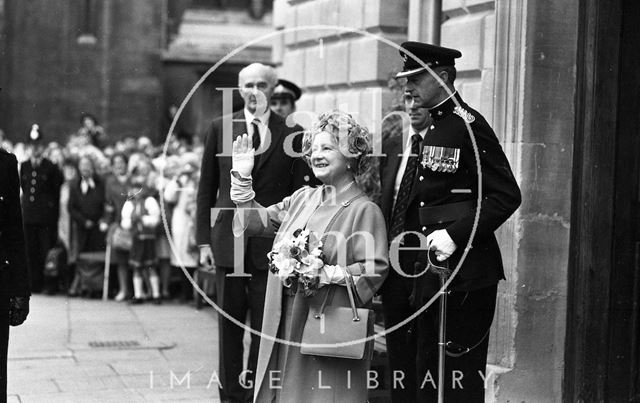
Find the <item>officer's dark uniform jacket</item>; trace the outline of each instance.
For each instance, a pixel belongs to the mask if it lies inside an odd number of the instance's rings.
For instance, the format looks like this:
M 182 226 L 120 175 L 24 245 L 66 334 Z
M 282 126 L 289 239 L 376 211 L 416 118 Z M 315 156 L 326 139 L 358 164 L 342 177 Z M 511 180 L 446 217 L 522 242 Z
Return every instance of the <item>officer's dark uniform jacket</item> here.
M 22 223 L 22 215 L 19 194 L 20 187 L 16 160 L 15 156 L 0 148 L 0 273 L 1 277 L 0 284 L 0 298 L 15 296 L 30 296 L 24 241 L 24 235 Z
M 469 107 L 457 94 L 430 111 L 433 120 L 421 145 L 417 171 L 405 222 L 405 231 L 419 231 L 426 236 L 437 229 L 445 228 L 457 246 L 457 250 L 449 260 L 449 266 L 452 270 L 457 266 L 470 237 L 474 224 L 478 195 L 478 167 L 471 138 L 465 121 L 472 130 L 478 150 L 482 179 L 482 199 L 479 219 L 471 248 L 450 288 L 455 291 L 466 291 L 482 288 L 496 283 L 504 277 L 502 258 L 494 232 L 520 205 L 521 195 L 507 159 L 493 131 L 484 118 L 475 110 Z M 396 172 L 404 146 L 402 137 L 391 140 L 384 151 L 387 157 L 382 170 L 383 179 L 387 174 L 386 186 L 394 186 Z M 433 291 L 439 287 L 436 276 L 427 274 L 417 281 L 417 303 L 431 296 Z M 405 252 L 400 255 L 401 267 L 409 267 L 408 260 L 421 262 L 415 270 L 421 271 L 426 261 L 426 252 Z M 390 217 L 393 201 L 393 192 L 383 191 L 383 195 L 388 195 L 382 201 L 382 207 L 386 217 Z M 417 237 L 407 237 L 404 246 L 418 246 Z

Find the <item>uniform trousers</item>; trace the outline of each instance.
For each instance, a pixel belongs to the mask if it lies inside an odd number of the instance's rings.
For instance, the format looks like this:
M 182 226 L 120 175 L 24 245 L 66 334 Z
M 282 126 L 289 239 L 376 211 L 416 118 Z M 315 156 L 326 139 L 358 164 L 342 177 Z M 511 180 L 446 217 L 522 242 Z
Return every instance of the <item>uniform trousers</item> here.
M 417 390 L 416 381 L 416 358 L 417 348 L 415 334 L 415 328 L 416 318 L 414 320 L 387 334 L 386 339 L 387 353 L 389 362 L 391 385 L 391 397 L 393 403 L 409 403 L 414 402 Z M 385 322 L 385 328 L 389 329 L 411 316 L 416 310 L 410 302 L 414 281 L 410 278 L 403 277 L 392 269 L 384 283 L 382 293 L 383 310 Z
M 27 224 L 25 227 L 25 234 L 27 258 L 27 262 L 31 283 L 31 290 L 36 293 L 41 292 L 44 285 L 44 266 L 47 253 L 55 245 L 57 237 L 57 226 L 53 224 Z
M 245 373 L 243 375 L 244 347 L 243 342 L 245 329 L 219 315 L 219 378 L 221 383 L 220 396 L 222 402 L 253 402 L 253 386 L 259 349 L 260 337 L 252 334 L 251 338 L 248 361 Z M 216 273 L 217 303 L 224 312 L 241 323 L 245 323 L 249 312 L 251 329 L 261 332 L 267 281 L 266 258 L 264 267 L 257 269 L 248 251 L 245 258 L 244 272 L 252 277 L 230 277 L 229 274 L 233 274 L 233 268 L 218 267 Z
M 497 294 L 497 284 L 488 287 L 466 292 L 452 292 L 448 295 L 446 325 L 447 354 L 445 362 L 445 401 L 449 403 L 467 403 L 484 402 L 486 363 L 490 329 L 494 314 Z M 437 402 L 438 361 L 439 299 L 418 318 L 418 344 L 417 349 L 418 379 L 418 402 Z M 472 350 L 465 353 L 467 347 Z

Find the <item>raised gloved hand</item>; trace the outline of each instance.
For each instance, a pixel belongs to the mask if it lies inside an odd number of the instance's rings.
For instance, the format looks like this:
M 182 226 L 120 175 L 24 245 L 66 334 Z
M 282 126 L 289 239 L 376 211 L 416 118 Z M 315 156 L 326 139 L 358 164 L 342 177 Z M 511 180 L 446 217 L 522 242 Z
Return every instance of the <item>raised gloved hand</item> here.
M 448 231 L 444 230 L 437 230 L 433 232 L 427 236 L 427 242 L 430 250 L 435 251 L 436 257 L 438 261 L 443 261 L 447 259 L 454 253 L 457 248 L 456 244 L 451 238 L 447 232 Z
M 28 296 L 24 297 L 11 297 L 9 301 L 9 322 L 11 326 L 17 326 L 23 323 L 26 319 L 29 313 L 29 297 Z
M 254 166 L 255 151 L 251 145 L 250 147 L 250 138 L 246 133 L 235 139 L 233 143 L 232 164 L 232 171 L 238 172 L 241 176 L 246 178 L 251 176 L 252 170 Z

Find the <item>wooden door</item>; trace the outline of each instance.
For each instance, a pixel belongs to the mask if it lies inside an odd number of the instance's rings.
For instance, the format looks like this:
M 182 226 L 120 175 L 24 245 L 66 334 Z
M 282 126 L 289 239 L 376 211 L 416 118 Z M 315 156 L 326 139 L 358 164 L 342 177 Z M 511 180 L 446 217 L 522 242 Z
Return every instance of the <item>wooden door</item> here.
M 610 1 L 584 0 L 581 4 L 580 36 L 578 50 L 576 105 L 576 128 L 574 142 L 574 170 L 566 348 L 563 400 L 569 402 L 640 402 L 640 87 L 640 4 L 635 0 L 614 0 Z

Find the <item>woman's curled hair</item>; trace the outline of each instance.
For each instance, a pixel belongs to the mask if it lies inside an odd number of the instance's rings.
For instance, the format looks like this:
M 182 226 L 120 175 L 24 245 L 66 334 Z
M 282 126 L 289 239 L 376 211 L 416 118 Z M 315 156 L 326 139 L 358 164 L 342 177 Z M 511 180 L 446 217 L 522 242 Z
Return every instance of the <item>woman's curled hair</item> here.
M 332 110 L 321 114 L 312 128 L 304 133 L 302 148 L 303 156 L 308 164 L 311 165 L 310 157 L 313 140 L 318 133 L 325 132 L 330 133 L 336 141 L 342 153 L 347 159 L 350 169 L 353 173 L 356 183 L 372 200 L 376 200 L 379 195 L 380 189 L 378 167 L 378 160 L 373 155 L 373 141 L 371 133 L 363 126 L 357 123 L 350 114 L 337 110 Z

